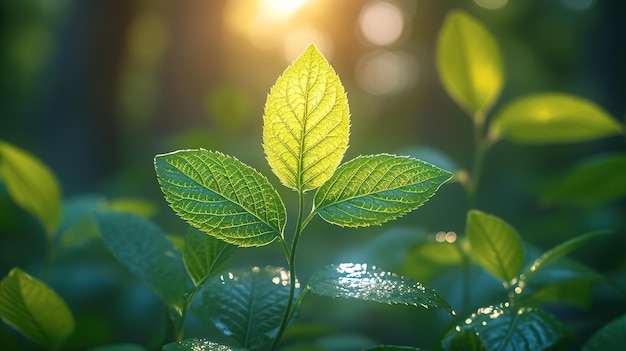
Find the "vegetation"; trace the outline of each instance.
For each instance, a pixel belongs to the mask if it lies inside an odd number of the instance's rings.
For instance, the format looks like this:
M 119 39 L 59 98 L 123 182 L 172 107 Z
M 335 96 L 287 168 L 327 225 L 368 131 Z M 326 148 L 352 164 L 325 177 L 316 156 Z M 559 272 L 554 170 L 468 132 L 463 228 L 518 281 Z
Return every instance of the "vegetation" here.
M 0 339 L 2 344 L 50 349 L 135 350 L 158 348 L 165 350 L 327 350 L 358 349 L 372 351 L 419 350 L 425 347 L 446 350 L 565 350 L 580 344 L 557 307 L 563 305 L 583 306 L 589 304 L 592 284 L 601 283 L 616 299 L 624 299 L 623 281 L 614 280 L 565 255 L 618 235 L 612 227 L 570 235 L 547 251 L 538 249 L 504 219 L 478 209 L 476 203 L 488 153 L 502 141 L 548 148 L 553 144 L 578 143 L 625 135 L 626 129 L 611 115 L 591 101 L 564 93 L 541 93 L 515 98 L 492 113 L 505 83 L 504 62 L 497 41 L 479 21 L 462 11 L 448 13 L 437 40 L 436 61 L 441 84 L 452 100 L 466 112 L 473 126 L 473 164 L 466 169 L 452 164 L 450 169 L 412 157 L 382 153 L 343 160 L 350 137 L 350 114 L 347 96 L 337 74 L 313 44 L 281 74 L 267 97 L 263 119 L 263 149 L 271 171 L 296 199 L 293 209 L 265 175 L 232 156 L 205 149 L 177 150 L 154 157 L 155 174 L 168 205 L 190 226 L 185 236 L 167 234 L 148 214 L 144 203 L 125 200 L 109 201 L 87 196 L 73 202 L 63 201 L 60 187 L 53 172 L 33 155 L 7 142 L 0 143 L 0 176 L 12 201 L 39 221 L 46 234 L 47 257 L 40 278 L 35 278 L 17 266 L 0 283 L 0 315 L 6 326 Z M 79 326 L 63 297 L 47 284 L 59 253 L 82 248 L 85 242 L 99 241 L 135 276 L 155 292 L 166 307 L 167 332 L 149 345 L 119 344 L 102 347 L 76 338 Z M 468 204 L 463 235 L 435 228 L 433 236 L 410 230 L 406 235 L 382 235 L 353 256 L 367 259 L 324 263 L 304 282 L 297 278 L 302 265 L 297 258 L 305 231 L 315 241 L 315 232 L 308 226 L 320 218 L 329 226 L 356 228 L 384 225 L 406 215 L 424 205 L 436 192 L 456 182 L 464 189 Z M 429 345 L 377 345 L 347 338 L 336 344 L 318 342 L 334 330 L 299 322 L 299 316 L 323 302 L 310 295 L 395 305 L 417 316 L 426 313 L 444 327 Z M 623 153 L 590 156 L 542 195 L 543 200 L 558 204 L 578 203 L 600 205 L 626 197 L 626 161 Z M 585 351 L 615 349 L 625 343 L 626 314 L 607 321 L 581 344 Z M 246 256 L 266 245 L 278 245 L 284 254 L 284 267 L 272 266 L 233 267 L 228 263 L 232 255 L 245 249 Z M 458 283 L 459 289 L 434 289 L 422 282 L 438 275 Z M 150 316 L 138 316 L 142 323 L 150 323 Z M 477 292 L 488 297 L 489 303 L 476 297 Z M 15 333 L 28 340 L 16 341 Z

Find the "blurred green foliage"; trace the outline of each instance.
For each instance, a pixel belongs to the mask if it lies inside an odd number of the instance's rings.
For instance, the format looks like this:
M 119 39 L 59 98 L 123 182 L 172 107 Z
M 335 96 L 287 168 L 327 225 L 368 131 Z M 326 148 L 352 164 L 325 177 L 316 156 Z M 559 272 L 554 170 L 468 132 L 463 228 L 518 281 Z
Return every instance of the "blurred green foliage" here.
M 172 150 L 204 147 L 234 155 L 265 174 L 270 174 L 260 146 L 263 105 L 268 89 L 286 64 L 278 47 L 261 49 L 229 32 L 222 15 L 230 1 L 193 2 L 150 1 L 56 1 L 24 0 L 2 2 L 0 48 L 0 139 L 35 155 L 54 172 L 63 192 L 61 221 L 46 231 L 25 206 L 14 201 L 6 176 L 0 178 L 0 276 L 6 277 L 14 266 L 47 283 L 65 302 L 75 317 L 75 331 L 64 344 L 64 349 L 79 350 L 117 343 L 130 343 L 155 350 L 167 340 L 166 310 L 157 295 L 131 274 L 109 253 L 88 213 L 94 209 L 122 208 L 152 219 L 181 247 L 187 228 L 165 205 L 153 172 L 152 156 Z M 459 8 L 479 19 L 497 39 L 503 61 L 504 86 L 491 111 L 497 111 L 518 97 L 541 92 L 559 92 L 591 100 L 624 126 L 626 83 L 626 49 L 621 39 L 625 32 L 624 3 L 594 1 L 581 11 L 571 8 L 573 1 L 509 2 L 502 9 L 487 9 L 475 2 L 423 0 L 408 17 L 409 31 L 403 40 L 392 45 L 416 58 L 420 77 L 408 90 L 376 97 L 360 89 L 353 66 L 371 47 L 352 38 L 363 1 L 321 2 L 322 6 L 338 6 L 322 17 L 299 21 L 326 29 L 335 41 L 332 63 L 348 90 L 353 128 L 346 158 L 378 151 L 430 155 L 428 161 L 455 172 L 444 163 L 468 170 L 473 165 L 472 123 L 447 94 L 437 76 L 435 47 L 446 13 Z M 614 234 L 588 242 L 533 278 L 531 303 L 542 304 L 578 337 L 566 346 L 579 347 L 596 331 L 625 312 L 622 293 L 609 285 L 596 282 L 598 273 L 624 288 L 626 277 L 626 200 L 622 180 L 624 135 L 579 143 L 527 146 L 502 141 L 487 154 L 473 206 L 507 220 L 523 239 L 526 267 L 545 251 L 580 234 L 607 228 Z M 478 306 L 496 305 L 507 298 L 500 282 L 473 263 L 460 270 L 464 257 L 444 234 L 464 235 L 468 205 L 460 183 L 445 185 L 426 207 L 390 226 L 359 229 L 334 228 L 320 221 L 312 221 L 301 243 L 299 278 L 304 282 L 325 264 L 348 261 L 367 261 L 435 288 L 464 317 Z M 310 296 L 302 308 L 299 324 L 284 336 L 294 350 L 339 350 L 385 343 L 437 348 L 436 342 L 452 324 L 443 311 L 416 311 L 404 308 Z M 229 267 L 285 266 L 279 246 L 238 250 L 231 259 Z M 0 330 L 0 344 L 40 349 L 4 324 Z M 190 316 L 186 336 L 220 335 Z M 290 191 L 279 190 L 289 209 L 296 207 L 296 199 Z M 56 251 L 47 252 L 46 237 L 53 230 Z M 467 287 L 463 280 L 467 273 L 473 278 Z M 560 279 L 562 284 L 544 285 Z

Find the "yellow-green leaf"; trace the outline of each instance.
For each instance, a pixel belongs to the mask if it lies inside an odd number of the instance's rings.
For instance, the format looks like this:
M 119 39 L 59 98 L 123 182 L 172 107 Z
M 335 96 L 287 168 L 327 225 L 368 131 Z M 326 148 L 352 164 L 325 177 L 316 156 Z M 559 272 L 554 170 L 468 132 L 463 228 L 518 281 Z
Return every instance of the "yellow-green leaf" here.
M 51 289 L 44 283 L 35 279 L 20 269 L 15 267 L 0 283 L 0 316 L 3 321 L 22 333 L 26 337 L 41 345 L 50 349 L 57 349 L 72 333 L 74 329 L 74 317 L 64 301 Z
M 0 172 L 11 197 L 18 205 L 38 219 L 45 229 L 48 235 L 53 235 L 61 216 L 61 190 L 58 181 L 51 170 L 33 155 L 8 143 L 0 141 Z
M 436 60 L 437 68 L 441 82 L 447 92 L 458 104 L 472 115 L 481 114 L 486 114 L 498 98 L 504 82 L 503 64 L 498 44 L 486 27 L 473 17 L 461 11 L 452 11 L 446 18 L 438 37 L 436 53 Z
M 521 239 L 516 230 L 503 220 L 495 216 L 487 214 L 477 210 L 470 210 L 467 217 L 466 231 L 471 247 L 471 255 L 488 271 L 498 278 L 507 283 L 511 281 L 520 274 L 524 263 L 524 251 Z
M 271 169 L 285 186 L 301 191 L 317 188 L 331 177 L 338 166 L 348 146 L 349 132 L 349 110 L 346 93 L 336 73 L 315 46 L 311 44 L 302 55 L 293 62 L 278 79 L 269 93 L 265 107 L 263 138 L 264 150 Z
M 505 107 L 495 116 L 489 132 L 493 139 L 501 137 L 520 143 L 531 144 L 563 143 L 587 141 L 610 136 L 622 133 L 622 128 L 619 123 L 604 110 L 592 102 L 582 98 L 560 93 L 544 93 L 524 97 L 514 101 Z

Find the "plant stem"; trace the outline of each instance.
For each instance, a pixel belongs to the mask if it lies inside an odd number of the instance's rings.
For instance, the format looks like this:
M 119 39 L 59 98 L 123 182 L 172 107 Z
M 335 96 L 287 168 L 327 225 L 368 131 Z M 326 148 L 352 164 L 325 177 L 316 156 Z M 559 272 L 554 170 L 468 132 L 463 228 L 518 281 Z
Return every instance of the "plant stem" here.
M 305 226 L 311 218 L 311 215 L 305 220 L 303 220 L 304 206 L 304 194 L 302 191 L 298 191 L 298 213 L 295 230 L 291 245 L 291 249 L 289 249 L 283 237 L 281 239 L 285 252 L 289 269 L 290 281 L 289 286 L 290 290 L 288 299 L 278 331 L 270 350 L 275 350 L 288 324 L 293 312 L 292 307 L 295 294 L 295 290 L 297 281 L 296 276 L 296 269 L 295 260 L 297 244 L 299 238 Z

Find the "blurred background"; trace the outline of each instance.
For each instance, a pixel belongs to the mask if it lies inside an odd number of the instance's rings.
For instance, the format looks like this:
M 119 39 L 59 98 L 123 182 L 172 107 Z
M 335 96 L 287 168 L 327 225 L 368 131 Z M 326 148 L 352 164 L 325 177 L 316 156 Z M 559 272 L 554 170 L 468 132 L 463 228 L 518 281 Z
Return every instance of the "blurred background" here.
M 361 155 L 385 152 L 418 156 L 450 170 L 470 167 L 472 160 L 471 120 L 446 94 L 438 80 L 434 64 L 436 37 L 448 10 L 463 9 L 484 23 L 499 42 L 505 64 L 506 84 L 494 111 L 516 98 L 531 93 L 556 91 L 589 98 L 622 121 L 626 112 L 626 47 L 624 43 L 626 3 L 602 0 L 554 0 L 532 1 L 506 0 L 443 1 L 429 0 L 177 0 L 91 1 L 4 0 L 0 6 L 0 138 L 32 153 L 49 165 L 61 182 L 65 200 L 92 194 L 108 198 L 133 198 L 148 202 L 152 218 L 171 234 L 184 234 L 186 226 L 169 210 L 158 188 L 152 161 L 155 154 L 198 147 L 229 153 L 268 176 L 290 208 L 296 203 L 296 194 L 280 186 L 265 161 L 261 145 L 262 116 L 266 95 L 282 71 L 313 41 L 328 59 L 347 89 L 351 112 L 351 141 L 345 160 Z M 618 234 L 573 256 L 604 273 L 624 278 L 625 267 L 626 205 L 624 199 L 596 207 L 551 207 L 542 203 L 540 194 L 582 160 L 593 155 L 625 150 L 623 137 L 596 142 L 540 147 L 521 146 L 502 142 L 489 152 L 475 207 L 505 219 L 518 230 L 526 242 L 541 250 L 593 229 L 611 229 Z M 119 341 L 156 345 L 165 327 L 164 313 L 157 298 L 114 261 L 100 243 L 94 242 L 60 254 L 52 270 L 51 285 L 66 299 L 77 316 L 79 332 L 72 338 L 76 349 Z M 326 264 L 367 257 L 374 240 L 390 237 L 402 238 L 397 256 L 377 263 L 390 270 L 396 269 L 437 289 L 454 306 L 460 305 L 458 270 L 423 270 L 428 261 L 402 262 L 412 240 L 434 236 L 438 232 L 463 233 L 467 208 L 465 195 L 458 183 L 446 184 L 424 207 L 387 226 L 357 230 L 336 228 L 315 219 L 300 241 L 301 281 Z M 320 323 L 344 332 L 359 343 L 390 343 L 429 347 L 449 325 L 437 312 L 313 298 L 303 306 L 302 323 Z M 0 185 L 0 275 L 19 265 L 37 277 L 44 250 L 44 235 L 28 215 L 14 205 Z M 611 299 L 596 298 L 587 302 L 594 314 L 580 306 L 557 311 L 585 335 L 624 310 L 615 309 Z M 232 266 L 285 265 L 279 245 L 262 248 L 240 250 L 233 259 Z M 498 282 L 482 275 L 473 286 L 475 303 L 501 301 L 481 291 L 499 292 Z M 189 336 L 203 335 L 203 329 L 191 322 Z M 338 337 L 327 341 L 335 346 L 345 340 Z

